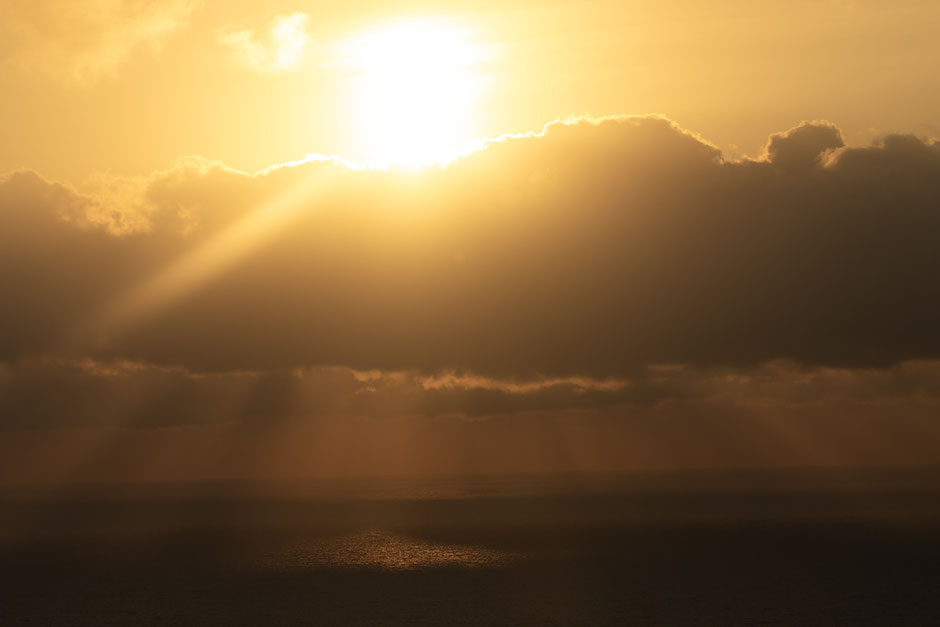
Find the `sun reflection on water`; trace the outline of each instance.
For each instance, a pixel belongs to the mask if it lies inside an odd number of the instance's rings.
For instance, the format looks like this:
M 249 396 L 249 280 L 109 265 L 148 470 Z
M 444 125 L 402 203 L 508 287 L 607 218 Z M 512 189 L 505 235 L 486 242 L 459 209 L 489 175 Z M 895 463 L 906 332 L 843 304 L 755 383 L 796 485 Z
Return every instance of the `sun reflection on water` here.
M 380 530 L 368 530 L 343 536 L 308 539 L 262 556 L 259 565 L 266 570 L 293 571 L 326 568 L 365 568 L 398 571 L 446 567 L 478 568 L 503 566 L 516 557 L 510 552 L 475 546 L 433 542 Z

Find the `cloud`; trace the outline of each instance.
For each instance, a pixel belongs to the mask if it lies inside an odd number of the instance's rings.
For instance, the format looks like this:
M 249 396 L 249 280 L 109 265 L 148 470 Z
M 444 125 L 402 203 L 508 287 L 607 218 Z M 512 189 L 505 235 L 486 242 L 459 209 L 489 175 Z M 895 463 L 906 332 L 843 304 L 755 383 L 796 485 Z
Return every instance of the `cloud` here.
M 420 473 L 492 473 L 772 467 L 934 465 L 940 450 L 940 360 L 907 362 L 880 369 L 806 367 L 782 360 L 751 367 L 655 366 L 641 369 L 627 382 L 526 380 L 490 379 L 483 387 L 475 378 L 452 373 L 448 386 L 427 388 L 427 377 L 417 372 L 361 372 L 339 367 L 316 367 L 285 371 L 202 373 L 129 361 L 38 359 L 0 366 L 0 484 L 35 482 L 114 481 Z
M 250 175 L 198 158 L 183 159 L 171 169 L 136 179 L 103 179 L 86 194 L 25 171 L 0 178 L 0 289 L 3 293 L 0 359 L 10 363 L 47 356 L 132 361 L 199 372 L 265 371 L 322 366 L 417 372 L 438 382 L 493 391 L 504 385 L 487 381 L 620 380 L 654 364 L 750 367 L 777 359 L 814 367 L 879 368 L 906 361 L 940 358 L 939 237 L 940 143 L 894 135 L 866 148 L 841 147 L 840 133 L 829 124 L 811 123 L 771 137 L 764 160 L 726 161 L 715 147 L 662 117 L 624 117 L 548 125 L 543 134 L 504 138 L 446 168 L 407 173 L 349 169 L 338 161 L 318 159 Z M 472 378 L 440 378 L 450 370 Z
M 0 371 L 0 429 L 41 429 L 56 427 L 116 426 L 130 428 L 151 428 L 214 423 L 253 423 L 269 427 L 296 418 L 307 420 L 326 417 L 369 418 L 413 416 L 471 418 L 493 414 L 586 405 L 585 394 L 597 393 L 598 398 L 586 403 L 592 406 L 616 404 L 625 400 L 618 393 L 626 384 L 586 380 L 513 382 L 489 380 L 481 388 L 480 380 L 448 374 L 449 382 L 431 381 L 415 372 L 379 372 L 363 373 L 340 367 L 315 367 L 286 371 L 202 373 L 129 361 L 101 362 L 92 360 L 38 359 L 7 366 Z
M 800 169 L 807 170 L 817 166 L 825 155 L 831 151 L 844 147 L 844 142 L 838 127 L 826 122 L 804 122 L 786 132 L 771 135 L 766 148 L 766 159 L 775 165 L 783 169 Z
M 35 2 L 24 0 L 13 0 L 0 6 L 0 35 L 7 39 L 8 60 L 23 68 L 40 71 L 72 84 L 87 84 L 116 76 L 129 57 L 140 50 L 159 51 L 171 35 L 185 26 L 196 3 L 192 0 L 169 0 L 161 2 L 150 2 L 139 0 L 99 0 L 79 3 L 66 0 Z
M 462 375 L 449 371 L 430 376 L 417 378 L 424 390 L 449 390 L 453 389 L 498 391 L 515 394 L 522 394 L 557 387 L 569 387 L 580 392 L 592 390 L 604 390 L 613 391 L 620 390 L 630 384 L 626 381 L 617 379 L 595 380 L 582 377 L 570 377 L 554 378 L 532 381 L 524 381 L 502 380 L 470 375 Z
M 138 362 L 59 359 L 45 358 L 0 366 L 0 430 L 40 430 L 52 428 L 100 427 L 144 429 L 213 424 L 245 424 L 268 429 L 293 421 L 409 418 L 475 420 L 537 414 L 552 416 L 568 411 L 601 411 L 614 416 L 635 416 L 667 407 L 693 417 L 705 410 L 770 415 L 796 410 L 824 413 L 838 407 L 844 415 L 858 414 L 859 408 L 905 414 L 917 407 L 928 414 L 940 408 L 940 360 L 904 362 L 887 369 L 806 367 L 778 360 L 751 367 L 653 366 L 639 370 L 628 380 L 594 380 L 584 377 L 565 379 L 492 379 L 446 372 L 431 378 L 416 371 L 362 372 L 342 367 L 314 367 L 289 370 L 199 373 L 178 367 L 164 367 Z
M 231 27 L 223 28 L 218 35 L 219 43 L 233 50 L 239 62 L 251 70 L 262 72 L 282 72 L 296 70 L 301 64 L 311 40 L 306 31 L 306 23 L 309 16 L 303 13 L 296 12 L 275 17 L 271 22 L 266 33 L 260 36 L 254 30 L 246 29 L 239 30 Z

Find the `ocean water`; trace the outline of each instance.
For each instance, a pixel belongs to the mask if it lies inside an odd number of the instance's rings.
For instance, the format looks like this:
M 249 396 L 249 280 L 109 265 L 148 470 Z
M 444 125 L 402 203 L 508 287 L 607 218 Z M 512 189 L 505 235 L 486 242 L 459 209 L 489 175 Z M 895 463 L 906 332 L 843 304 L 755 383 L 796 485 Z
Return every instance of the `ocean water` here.
M 403 479 L 291 483 L 180 484 L 7 490 L 0 494 L 0 625 L 14 625 L 929 625 L 940 624 L 940 472 L 931 469 L 914 471 L 729 473 L 667 475 Z

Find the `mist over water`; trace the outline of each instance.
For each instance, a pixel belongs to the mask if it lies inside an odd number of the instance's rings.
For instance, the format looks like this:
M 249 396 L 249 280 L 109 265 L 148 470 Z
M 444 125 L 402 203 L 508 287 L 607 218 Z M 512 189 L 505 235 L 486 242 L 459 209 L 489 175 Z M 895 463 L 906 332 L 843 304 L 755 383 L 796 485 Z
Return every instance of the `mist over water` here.
M 372 624 L 535 625 L 676 624 L 710 624 L 928 624 L 936 614 L 934 596 L 940 579 L 940 470 L 697 472 L 674 474 L 358 480 L 282 483 L 169 484 L 5 490 L 0 517 L 0 623 L 14 625 L 219 625 Z

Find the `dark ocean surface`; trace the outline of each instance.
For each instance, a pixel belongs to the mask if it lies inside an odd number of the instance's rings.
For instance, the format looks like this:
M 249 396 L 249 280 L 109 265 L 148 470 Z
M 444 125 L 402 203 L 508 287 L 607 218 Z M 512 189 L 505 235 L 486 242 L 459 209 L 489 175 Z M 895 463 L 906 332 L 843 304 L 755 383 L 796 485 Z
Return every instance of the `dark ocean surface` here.
M 0 624 L 6 625 L 253 625 L 940 625 L 940 470 L 897 471 L 704 472 L 676 474 L 267 483 L 176 484 L 3 489 L 0 493 Z

